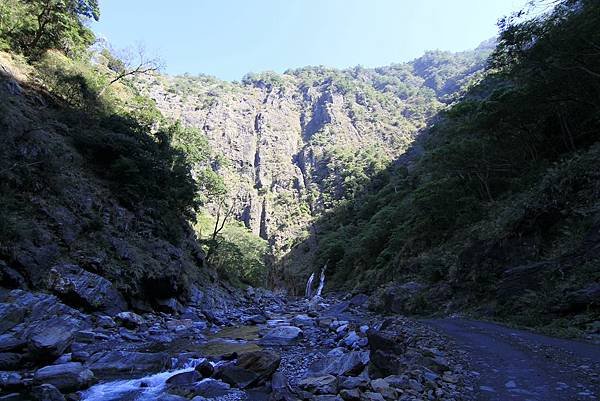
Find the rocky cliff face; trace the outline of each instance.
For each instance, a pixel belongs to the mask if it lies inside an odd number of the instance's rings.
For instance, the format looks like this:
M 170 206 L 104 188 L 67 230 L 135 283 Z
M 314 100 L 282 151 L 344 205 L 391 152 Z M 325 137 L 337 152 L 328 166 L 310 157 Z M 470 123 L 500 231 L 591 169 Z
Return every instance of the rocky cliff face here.
M 484 45 L 474 51 L 456 54 L 432 52 L 413 62 L 374 69 L 357 68 L 340 70 L 312 67 L 287 72 L 283 74 L 268 73 L 247 75 L 241 83 L 230 83 L 203 76 L 157 76 L 139 83 L 143 93 L 154 99 L 162 113 L 200 130 L 227 162 L 213 166 L 233 181 L 231 196 L 235 197 L 235 216 L 256 234 L 269 241 L 276 261 L 309 235 L 314 219 L 325 211 L 354 196 L 371 177 L 385 168 L 388 163 L 406 151 L 419 131 L 435 113 L 451 100 L 456 90 L 482 69 L 489 47 Z M 311 254 L 311 245 L 305 241 L 303 253 Z

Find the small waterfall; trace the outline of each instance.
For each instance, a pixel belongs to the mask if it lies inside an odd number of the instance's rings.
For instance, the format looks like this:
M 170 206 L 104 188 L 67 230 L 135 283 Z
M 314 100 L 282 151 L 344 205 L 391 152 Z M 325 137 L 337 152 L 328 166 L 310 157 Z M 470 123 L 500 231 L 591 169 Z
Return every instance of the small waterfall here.
M 316 293 L 315 296 L 320 297 L 322 293 L 323 288 L 325 283 L 325 273 L 327 266 L 326 264 L 321 271 L 319 285 Z
M 310 276 L 308 280 L 306 285 L 306 289 L 305 294 L 306 298 L 310 299 L 312 296 L 312 287 L 315 275 L 314 271 Z

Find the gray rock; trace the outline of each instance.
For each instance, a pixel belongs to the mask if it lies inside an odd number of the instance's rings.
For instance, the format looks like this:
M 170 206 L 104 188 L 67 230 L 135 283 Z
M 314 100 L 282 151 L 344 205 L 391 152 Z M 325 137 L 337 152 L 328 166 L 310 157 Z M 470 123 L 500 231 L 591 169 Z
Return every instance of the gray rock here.
M 13 353 L 0 353 L 0 370 L 15 370 L 21 368 L 21 362 L 22 358 L 21 354 Z
M 90 357 L 89 364 L 89 369 L 93 371 L 96 376 L 102 379 L 138 375 L 142 373 L 158 372 L 170 368 L 171 364 L 171 359 L 167 353 L 152 353 L 121 351 L 108 351 L 95 354 Z
M 339 384 L 340 388 L 345 389 L 357 389 L 355 388 L 366 389 L 369 384 L 369 378 L 362 376 L 349 376 L 351 377 L 341 376 L 339 378 Z
M 159 311 L 171 314 L 177 314 L 182 312 L 184 308 L 175 298 L 168 298 L 166 299 L 160 299 L 156 301 L 157 305 L 157 308 Z
M 101 327 L 107 329 L 115 328 L 116 327 L 116 323 L 112 317 L 108 316 L 102 315 L 97 317 L 97 324 Z
M 316 325 L 315 320 L 312 318 L 306 315 L 300 314 L 302 315 L 298 315 L 292 319 L 292 324 L 296 326 L 305 327 L 311 327 Z
M 0 352 L 21 351 L 27 345 L 27 341 L 23 339 L 18 337 L 12 333 L 7 333 L 0 336 Z
M 19 388 L 23 386 L 22 378 L 20 374 L 16 372 L 12 372 L 0 371 L 0 388 L 5 390 L 9 390 Z
M 366 401 L 385 401 L 384 397 L 379 393 L 373 392 L 366 392 L 361 395 L 361 400 Z
M 208 360 L 205 360 L 199 364 L 195 367 L 195 369 L 203 378 L 207 378 L 212 376 L 215 370 L 213 366 Z
M 64 353 L 66 349 L 70 346 L 74 339 L 74 333 L 78 330 L 71 321 L 61 318 L 52 318 L 46 322 L 37 326 L 30 336 L 28 343 L 28 347 L 31 353 L 36 359 L 45 360 L 49 360 L 57 357 Z
M 366 365 L 369 363 L 369 352 L 357 351 L 352 351 L 340 356 L 327 356 L 314 362 L 308 367 L 308 376 L 320 376 L 330 374 L 338 376 L 344 375 L 347 376 L 355 376 L 361 373 Z
M 303 335 L 302 329 L 294 326 L 280 326 L 272 329 L 259 341 L 260 344 L 265 345 L 292 345 L 297 343 Z
M 361 393 L 358 389 L 342 389 L 339 394 L 343 400 L 348 401 L 360 401 Z
M 48 282 L 50 290 L 56 294 L 66 303 L 78 307 L 82 307 L 89 310 L 101 310 L 113 312 L 123 311 L 127 308 L 127 304 L 122 296 L 114 287 L 110 281 L 96 274 L 87 271 L 76 265 L 65 264 L 55 266 L 50 270 Z
M 44 384 L 32 388 L 30 395 L 36 401 L 65 401 L 65 398 L 57 388 L 50 384 Z
M 325 375 L 321 376 L 309 377 L 303 379 L 299 381 L 298 386 L 314 394 L 337 394 L 338 386 L 338 380 L 335 376 L 331 375 Z
M 141 316 L 133 312 L 125 311 L 126 312 L 121 312 L 116 315 L 116 322 L 121 325 L 127 328 L 132 329 L 136 329 L 143 325 L 145 321 Z
M 67 392 L 79 390 L 89 387 L 94 380 L 94 375 L 91 370 L 87 369 L 80 362 L 70 362 L 63 364 L 46 366 L 36 371 L 34 375 L 34 383 L 39 384 L 50 384 L 62 391 L 66 391 Z

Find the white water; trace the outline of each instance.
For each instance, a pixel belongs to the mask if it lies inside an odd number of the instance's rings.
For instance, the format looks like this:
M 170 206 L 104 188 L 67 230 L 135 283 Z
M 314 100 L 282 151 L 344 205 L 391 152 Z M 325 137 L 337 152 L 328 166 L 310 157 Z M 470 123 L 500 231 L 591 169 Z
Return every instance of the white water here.
M 307 282 L 305 294 L 306 298 L 308 298 L 310 299 L 312 295 L 312 287 L 315 275 L 314 271 L 310 276 Z
M 95 385 L 91 387 L 82 394 L 81 401 L 118 401 L 122 400 L 141 401 L 155 401 L 160 394 L 164 392 L 166 380 L 176 374 L 193 370 L 199 364 L 205 360 L 204 358 L 189 359 L 179 370 L 163 372 L 141 378 L 128 380 L 122 380 L 107 382 Z M 174 359 L 174 364 L 179 363 Z
M 327 267 L 326 264 L 321 271 L 319 286 L 318 287 L 317 292 L 315 295 L 316 297 L 320 297 L 322 293 L 323 288 L 325 283 L 325 271 Z

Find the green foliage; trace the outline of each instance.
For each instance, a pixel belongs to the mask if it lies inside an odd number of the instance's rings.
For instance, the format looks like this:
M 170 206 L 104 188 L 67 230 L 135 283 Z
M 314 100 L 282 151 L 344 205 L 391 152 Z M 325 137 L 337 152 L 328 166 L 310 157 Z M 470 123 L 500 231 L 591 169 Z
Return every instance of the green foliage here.
M 84 20 L 92 18 L 98 21 L 99 15 L 99 9 L 97 0 L 4 0 L 0 6 L 0 35 L 4 44 L 14 50 L 36 58 L 49 49 L 57 49 L 69 54 L 76 54 L 84 50 L 93 42 L 94 38 L 93 32 L 84 25 Z
M 498 269 L 493 268 L 495 261 L 487 258 L 498 257 L 502 250 L 489 257 L 481 247 L 477 262 L 465 267 L 459 256 L 475 242 L 497 246 L 504 243 L 528 244 L 528 261 L 568 259 L 579 253 L 600 212 L 599 138 L 600 116 L 600 51 L 600 6 L 599 2 L 563 0 L 553 11 L 525 21 L 516 19 L 504 21 L 499 42 L 484 76 L 474 82 L 464 79 L 460 68 L 442 52 L 433 52 L 414 62 L 413 67 L 429 89 L 441 96 L 461 85 L 464 97 L 443 112 L 429 131 L 424 152 L 408 172 L 403 165 L 388 168 L 372 182 L 363 184 L 344 205 L 322 219 L 316 265 L 328 261 L 335 284 L 359 288 L 372 287 L 393 277 L 397 279 L 418 277 L 422 281 L 432 283 L 446 281 L 488 298 L 494 298 L 494 287 L 510 263 L 522 263 L 522 257 L 513 262 L 509 254 Z M 540 291 L 534 290 L 497 309 L 500 317 L 522 310 L 527 319 L 520 323 L 546 325 L 561 312 L 549 307 L 560 303 L 562 295 L 585 285 L 580 272 L 585 268 L 587 277 L 596 277 L 599 269 L 590 265 L 548 278 Z M 379 81 L 378 90 L 403 91 L 402 96 L 415 96 L 390 78 Z M 397 74 L 410 74 L 404 69 L 398 69 Z M 598 312 L 592 305 L 589 316 Z
M 224 228 L 214 241 L 208 237 L 201 235 L 201 240 L 206 244 L 209 251 L 209 263 L 225 278 L 235 283 L 262 286 L 266 285 L 267 272 L 266 257 L 268 250 L 268 242 L 254 234 L 239 222 L 233 221 L 226 224 Z M 215 222 L 214 217 L 204 213 L 199 215 L 196 229 L 200 234 L 212 232 Z

